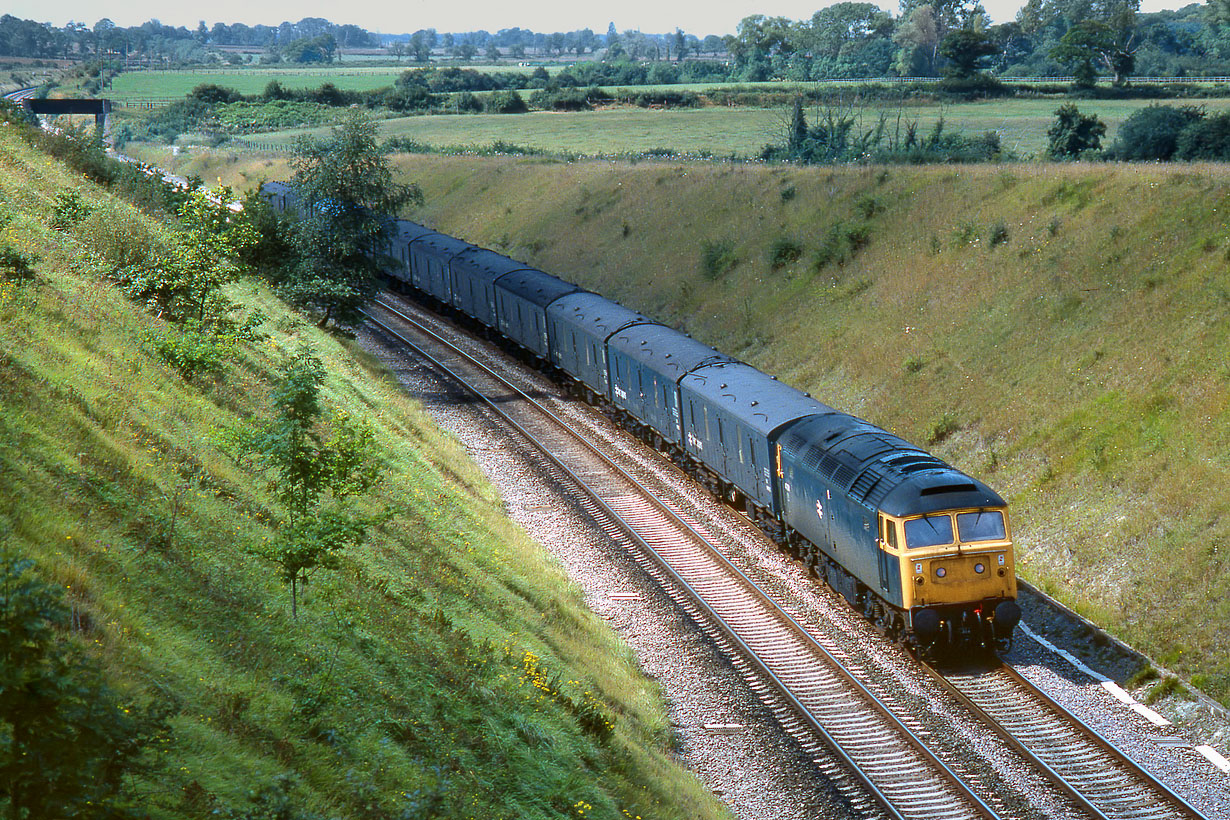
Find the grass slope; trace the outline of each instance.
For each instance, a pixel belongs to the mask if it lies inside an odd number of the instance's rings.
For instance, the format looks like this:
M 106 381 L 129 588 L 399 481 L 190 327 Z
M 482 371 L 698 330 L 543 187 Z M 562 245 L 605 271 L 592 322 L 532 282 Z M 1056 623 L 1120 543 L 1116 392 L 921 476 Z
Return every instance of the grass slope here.
M 123 299 L 108 282 L 103 246 L 163 229 L 0 130 L 0 210 L 7 219 L 0 240 L 38 257 L 39 284 L 19 285 L 0 278 L 0 549 L 35 558 L 41 576 L 63 587 L 74 612 L 74 636 L 100 658 L 110 679 L 136 705 L 156 703 L 170 710 L 171 739 L 150 752 L 154 769 L 134 785 L 153 817 L 266 817 L 285 795 L 292 806 L 277 817 L 685 818 L 726 816 L 719 803 L 672 762 L 672 734 L 657 687 L 638 673 L 633 655 L 590 611 L 551 557 L 502 515 L 499 498 L 454 440 L 438 432 L 384 371 L 346 344 L 288 312 L 257 283 L 234 287 L 231 297 L 266 315 L 262 339 L 241 351 L 223 379 L 190 385 L 151 354 L 149 340 L 167 332 L 161 321 Z M 324 399 L 376 429 L 385 479 L 367 507 L 388 514 L 365 546 L 346 555 L 339 571 L 317 573 L 293 622 L 288 589 L 249 549 L 267 539 L 278 510 L 266 482 L 242 470 L 220 449 L 218 433 L 248 417 L 268 415 L 267 398 L 280 362 L 305 344 L 330 368 Z M 58 191 L 80 188 L 94 213 L 63 233 L 46 227 Z
M 1230 394 L 1230 172 L 1223 166 L 1056 166 L 812 169 L 657 163 L 625 164 L 417 156 L 401 161 L 407 177 L 422 184 L 428 205 L 414 217 L 440 229 L 510 253 L 671 323 L 844 409 L 926 446 L 1002 491 L 1012 502 L 1021 574 L 1177 670 L 1226 703 L 1230 698 Z M 734 267 L 700 263 L 706 251 Z
M 407 137 L 432 146 L 488 146 L 497 141 L 559 152 L 574 152 L 587 155 L 643 152 L 664 148 L 685 153 L 707 152 L 718 157 L 756 157 L 767 143 L 783 143 L 790 112 L 783 108 L 763 108 L 712 106 L 702 108 L 658 110 L 615 107 L 586 112 L 534 112 L 518 115 L 441 115 L 392 118 L 381 122 L 381 137 Z M 873 131 L 882 113 L 890 131 L 904 133 L 907 122 L 917 121 L 919 137 L 929 134 L 941 118 L 947 132 L 973 137 L 988 131 L 999 132 L 1003 149 L 1023 158 L 1044 157 L 1048 141 L 1047 133 L 1063 100 L 1035 98 L 937 104 L 868 103 L 862 108 L 850 108 L 857 113 L 856 133 Z M 1158 102 L 1149 100 L 1078 100 L 1080 112 L 1098 116 L 1107 126 L 1106 147 L 1112 143 L 1123 121 L 1135 111 Z M 288 146 L 299 133 L 324 134 L 322 129 L 298 129 L 243 136 L 236 141 Z M 1230 109 L 1230 99 L 1212 99 L 1199 101 L 1211 115 Z M 815 107 L 806 111 L 810 123 L 819 122 Z

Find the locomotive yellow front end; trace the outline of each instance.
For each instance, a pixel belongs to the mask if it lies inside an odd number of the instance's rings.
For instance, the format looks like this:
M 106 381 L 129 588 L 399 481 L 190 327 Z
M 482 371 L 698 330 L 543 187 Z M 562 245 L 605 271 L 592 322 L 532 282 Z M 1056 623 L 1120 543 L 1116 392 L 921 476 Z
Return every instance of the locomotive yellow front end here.
M 886 522 L 899 547 L 903 606 L 909 612 L 912 630 L 922 644 L 946 643 L 957 647 L 976 643 L 1005 645 L 1020 619 L 1011 535 L 1006 508 L 944 510 Z

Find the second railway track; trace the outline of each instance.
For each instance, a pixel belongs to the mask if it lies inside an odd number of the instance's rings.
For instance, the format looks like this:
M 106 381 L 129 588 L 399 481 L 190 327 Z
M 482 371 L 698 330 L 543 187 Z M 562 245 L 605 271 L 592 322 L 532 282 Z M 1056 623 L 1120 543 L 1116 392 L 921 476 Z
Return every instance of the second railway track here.
M 592 496 L 592 511 L 605 527 L 632 539 L 658 564 L 649 570 L 674 594 L 685 593 L 691 599 L 682 606 L 729 652 L 806 750 L 821 750 L 841 760 L 849 799 L 875 816 L 932 818 L 1050 816 L 1007 808 L 976 772 L 962 774 L 960 761 L 944 762 L 867 687 L 843 669 L 841 662 L 712 546 L 713 533 L 686 510 L 648 494 L 635 479 L 540 402 L 481 363 L 483 343 L 463 337 L 456 347 L 436 333 L 449 326 L 429 313 L 415 319 L 388 303 L 379 305 L 384 332 L 397 335 L 482 395 L 530 439 L 536 440 L 567 475 Z M 1114 787 L 1154 796 L 1167 810 L 1141 813 L 1138 800 L 1109 799 L 1094 785 L 1100 778 L 1058 777 L 1050 764 L 1039 767 L 1043 778 L 1060 784 L 1049 805 L 1064 805 L 1061 816 L 1107 818 L 1201 817 L 1196 811 L 1159 784 Z M 1003 732 L 1009 745 L 1036 766 L 1039 759 L 1029 743 L 1015 739 L 989 710 L 974 709 L 975 697 L 965 702 L 987 722 L 989 732 Z

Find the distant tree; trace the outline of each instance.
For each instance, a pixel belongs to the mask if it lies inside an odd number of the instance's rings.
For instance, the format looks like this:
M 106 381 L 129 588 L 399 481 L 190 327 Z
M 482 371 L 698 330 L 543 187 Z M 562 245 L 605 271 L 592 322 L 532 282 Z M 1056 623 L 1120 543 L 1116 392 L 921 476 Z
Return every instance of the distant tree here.
M 498 46 L 493 43 L 488 46 L 486 53 L 486 57 L 493 62 L 497 62 L 501 59 L 502 55 Z
M 793 157 L 800 154 L 808 137 L 808 128 L 803 108 L 802 96 L 795 98 L 792 109 L 790 123 L 788 127 L 787 148 L 789 155 Z
M 676 61 L 682 61 L 688 52 L 688 43 L 685 33 L 677 27 L 673 36 L 673 49 L 676 57 Z
M 373 432 L 342 414 L 335 414 L 326 440 L 319 392 L 326 375 L 323 365 L 308 349 L 302 349 L 285 364 L 281 379 L 271 397 L 274 414 L 270 421 L 231 431 L 239 458 L 269 476 L 269 485 L 288 513 L 272 543 L 257 548 L 257 553 L 279 567 L 292 592 L 292 617 L 297 619 L 297 592 L 315 570 L 336 568 L 340 550 L 361 544 L 371 521 L 350 509 L 346 500 L 369 491 L 379 480 L 379 464 L 374 457 Z
M 453 54 L 461 59 L 468 61 L 472 59 L 477 55 L 478 51 L 477 47 L 473 44 L 469 42 L 465 42 L 457 45 L 453 49 Z
M 895 69 L 902 76 L 936 76 L 938 51 L 941 35 L 934 10 L 930 5 L 922 5 L 914 8 L 899 23 L 892 40 L 900 47 Z
M 322 142 L 305 136 L 296 141 L 290 165 L 295 172 L 291 182 L 301 202 L 300 216 L 294 223 L 299 258 L 294 270 L 285 275 L 279 290 L 295 305 L 320 314 L 319 325 L 325 328 L 330 321 L 349 325 L 359 321 L 361 308 L 374 296 L 382 263 L 380 255 L 386 245 L 391 219 L 407 204 L 423 202 L 419 187 L 395 182 L 392 169 L 378 147 L 376 122 L 357 109 Z
M 1068 103 L 1061 106 L 1056 112 L 1056 120 L 1048 129 L 1048 157 L 1057 160 L 1074 160 L 1090 155 L 1098 151 L 1101 146 L 1101 140 L 1106 131 L 1106 126 L 1094 115 L 1082 115 L 1074 104 Z
M 411 35 L 408 45 L 409 52 L 416 62 L 427 62 L 430 58 L 431 52 L 434 45 L 435 31 L 418 31 Z
M 950 62 L 945 71 L 949 76 L 960 79 L 965 79 L 977 74 L 979 59 L 998 53 L 998 47 L 985 32 L 966 29 L 959 29 L 949 33 L 940 44 L 938 53 Z
M 399 40 L 393 42 L 388 49 L 389 53 L 393 55 L 399 64 L 401 59 L 406 54 L 406 44 Z

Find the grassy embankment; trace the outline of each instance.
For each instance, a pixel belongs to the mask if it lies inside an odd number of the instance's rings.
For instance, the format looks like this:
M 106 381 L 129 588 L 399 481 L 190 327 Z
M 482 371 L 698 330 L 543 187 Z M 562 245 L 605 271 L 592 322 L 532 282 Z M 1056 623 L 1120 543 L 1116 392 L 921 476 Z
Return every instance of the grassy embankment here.
M 636 153 L 666 148 L 683 153 L 708 153 L 717 157 L 756 157 L 767 143 L 782 142 L 789 113 L 785 108 L 762 108 L 712 106 L 695 109 L 648 110 L 639 108 L 617 107 L 587 112 L 534 112 L 517 115 L 444 115 L 395 118 L 381 121 L 381 137 L 404 137 L 437 147 L 488 146 L 497 141 L 562 153 L 571 152 L 587 155 Z M 942 116 L 946 130 L 972 137 L 988 131 L 999 132 L 1003 149 L 1026 159 L 1045 155 L 1048 129 L 1055 120 L 1055 110 L 1065 101 L 1056 99 L 1012 99 L 968 103 L 891 105 L 872 101 L 860 110 L 857 131 L 873 131 L 882 112 L 890 130 L 904 131 L 907 122 L 917 121 L 920 138 L 927 135 Z M 1097 115 L 1107 126 L 1106 146 L 1110 145 L 1124 120 L 1136 110 L 1158 102 L 1147 100 L 1076 100 L 1081 113 Z M 297 129 L 239 137 L 237 143 L 251 142 L 289 146 L 298 133 L 324 133 L 324 129 Z M 1230 98 L 1197 101 L 1211 114 L 1230 109 Z M 1162 101 L 1166 104 L 1181 105 L 1184 101 Z M 815 109 L 806 112 L 814 121 Z
M 806 169 L 644 163 L 637 165 L 414 156 L 400 161 L 408 177 L 422 184 L 428 205 L 414 216 L 434 227 L 504 251 L 659 317 L 820 397 L 928 447 L 1000 490 L 1012 503 L 1021 574 L 1227 702 L 1230 697 L 1230 395 L 1230 171 L 1220 166 L 1014 166 L 1010 167 Z
M 0 132 L 0 241 L 37 257 L 38 285 L 0 279 L 0 549 L 36 559 L 41 576 L 62 587 L 75 612 L 73 636 L 101 659 L 110 680 L 138 707 L 154 701 L 170 710 L 170 741 L 149 752 L 154 769 L 135 783 L 143 803 L 156 818 L 273 816 L 249 803 L 248 795 L 293 774 L 291 817 L 437 816 L 442 817 L 724 817 L 717 802 L 671 760 L 672 734 L 656 686 L 639 674 L 629 650 L 590 612 L 554 561 L 502 515 L 499 498 L 454 440 L 440 433 L 384 372 L 352 347 L 287 311 L 259 284 L 247 281 L 229 291 L 246 312 L 263 311 L 262 338 L 240 350 L 222 378 L 190 384 L 151 353 L 152 340 L 170 332 L 163 322 L 119 296 L 107 278 L 126 253 L 145 253 L 165 229 L 36 152 L 6 129 Z M 293 622 L 288 588 L 251 550 L 270 536 L 279 510 L 266 481 L 243 470 L 222 450 L 217 433 L 250 417 L 269 417 L 268 395 L 284 358 L 306 344 L 329 366 L 324 401 L 374 427 L 385 479 L 365 505 L 368 513 L 388 513 L 364 547 L 346 553 L 338 571 L 316 573 Z M 61 233 L 47 226 L 57 193 L 77 188 L 92 212 Z M 602 731 L 601 718 L 614 719 L 613 733 Z

